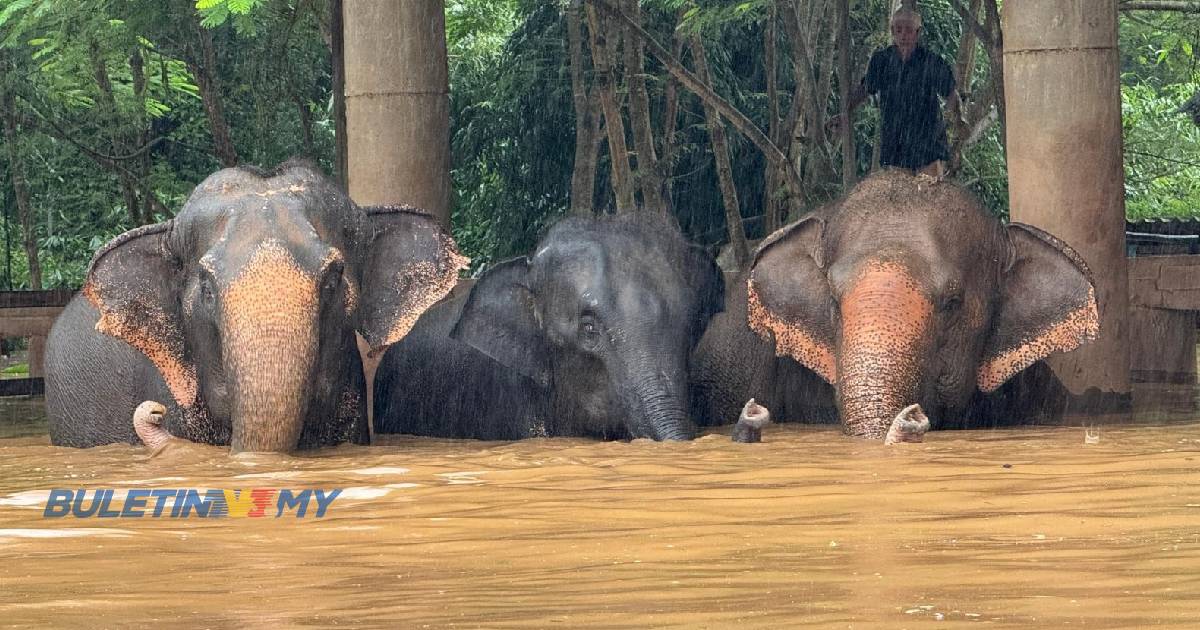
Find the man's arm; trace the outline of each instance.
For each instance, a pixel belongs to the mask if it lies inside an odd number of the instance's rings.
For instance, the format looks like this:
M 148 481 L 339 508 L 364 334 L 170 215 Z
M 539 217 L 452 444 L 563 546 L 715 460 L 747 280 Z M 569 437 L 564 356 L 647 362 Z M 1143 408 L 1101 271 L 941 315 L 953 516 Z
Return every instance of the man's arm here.
M 868 97 L 868 93 L 864 83 L 860 82 L 852 89 L 849 99 L 849 105 L 848 112 L 851 116 L 857 110 Z
M 852 91 L 849 98 L 849 107 L 847 111 L 849 117 L 853 121 L 853 115 L 856 109 L 867 99 L 868 95 L 867 89 L 861 81 Z M 830 118 L 826 125 L 827 130 L 833 133 L 839 133 L 844 120 L 841 112 Z
M 880 80 L 879 75 L 882 69 L 881 65 L 882 61 L 881 51 L 876 51 L 869 60 L 866 76 L 854 85 L 851 91 L 849 99 L 848 115 L 852 120 L 855 112 L 877 88 Z M 840 130 L 843 121 L 840 113 L 830 119 L 826 126 L 832 130 Z

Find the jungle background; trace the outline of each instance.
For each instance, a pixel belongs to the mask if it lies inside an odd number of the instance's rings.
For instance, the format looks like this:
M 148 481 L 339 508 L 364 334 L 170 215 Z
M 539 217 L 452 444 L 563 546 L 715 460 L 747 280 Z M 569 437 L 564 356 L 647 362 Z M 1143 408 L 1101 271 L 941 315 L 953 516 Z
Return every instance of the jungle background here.
M 853 153 L 843 159 L 841 137 L 826 124 L 840 108 L 843 73 L 857 83 L 872 51 L 890 43 L 887 0 L 852 0 L 843 29 L 836 0 L 611 0 L 571 3 L 558 0 L 446 0 L 446 21 L 450 75 L 454 236 L 476 267 L 528 251 L 546 226 L 567 213 L 670 211 L 690 238 L 714 249 L 729 243 L 733 258 L 745 257 L 751 241 L 835 196 L 876 161 L 877 110 L 870 104 L 855 115 Z M 127 229 L 170 218 L 198 182 L 220 167 L 246 163 L 269 166 L 295 155 L 311 157 L 335 178 L 340 171 L 334 73 L 337 0 L 0 0 L 0 117 L 4 126 L 0 159 L 0 289 L 78 287 L 94 249 Z M 1200 1 L 1121 2 L 1120 44 L 1128 216 L 1134 219 L 1200 216 L 1200 74 Z M 955 66 L 965 104 L 949 123 L 955 175 L 1001 218 L 1007 216 L 1000 0 L 922 0 L 923 44 Z M 839 71 L 839 46 L 845 44 L 850 68 Z M 700 85 L 679 83 L 679 69 L 685 69 Z

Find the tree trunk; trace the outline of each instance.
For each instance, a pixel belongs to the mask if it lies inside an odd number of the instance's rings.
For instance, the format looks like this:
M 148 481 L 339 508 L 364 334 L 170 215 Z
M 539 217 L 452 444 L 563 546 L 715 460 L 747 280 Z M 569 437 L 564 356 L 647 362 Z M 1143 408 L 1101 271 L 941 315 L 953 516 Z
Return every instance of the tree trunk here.
M 299 118 L 302 136 L 302 150 L 304 155 L 311 158 L 315 158 L 315 150 L 314 145 L 312 116 L 308 104 L 302 95 L 297 92 L 292 95 L 293 101 L 297 109 L 297 113 Z
M 129 58 L 129 63 L 132 83 L 136 104 L 136 134 L 133 145 L 139 148 L 144 147 L 150 142 L 150 130 L 146 107 L 146 96 L 147 84 L 140 44 L 135 44 Z M 149 190 L 148 178 L 151 164 L 149 150 L 134 159 L 131 169 L 137 179 L 138 188 L 148 191 L 141 194 L 141 205 L 139 225 L 153 223 L 155 210 L 152 200 L 154 196 Z
M 199 24 L 198 15 L 192 19 L 200 58 L 190 54 L 186 63 L 195 80 L 209 124 L 212 137 L 214 154 L 224 168 L 238 165 L 238 156 L 233 143 L 229 125 L 224 115 L 222 98 L 217 77 L 216 58 L 211 31 Z
M 766 90 L 768 102 L 768 131 L 771 141 L 777 145 L 782 144 L 780 136 L 781 124 L 778 102 L 777 67 L 777 35 L 776 31 L 777 15 L 776 3 L 772 2 L 764 28 L 764 49 L 766 84 Z M 764 173 L 763 233 L 768 236 L 779 228 L 779 214 L 775 197 L 775 193 L 778 186 L 778 170 L 772 163 L 767 162 Z
M 580 5 L 572 2 L 566 7 L 566 17 L 573 100 L 575 115 L 575 149 L 571 187 L 570 210 L 572 214 L 587 216 L 594 212 L 594 195 L 597 149 L 595 138 L 597 127 L 593 120 L 596 116 L 584 75 L 583 41 L 582 30 L 584 20 Z
M 814 60 L 805 37 L 806 28 L 799 22 L 799 15 L 794 4 L 785 2 L 781 5 L 783 22 L 789 36 L 793 43 L 792 48 L 793 63 L 796 80 L 800 85 L 797 91 L 804 93 L 803 112 L 807 120 L 807 132 L 814 144 L 820 146 L 826 143 L 824 126 L 815 124 L 818 111 L 823 112 L 822 99 L 827 96 L 825 91 L 819 90 L 814 72 Z
M 851 75 L 849 13 L 849 0 L 838 0 L 838 75 L 840 110 L 841 117 L 842 181 L 843 191 L 848 192 L 855 184 L 857 177 L 856 150 L 854 142 L 854 128 L 851 122 L 850 102 L 851 83 L 854 79 Z
M 100 97 L 98 102 L 102 123 L 108 129 L 109 140 L 108 144 L 115 155 L 122 155 L 128 151 L 122 137 L 112 85 L 103 53 L 97 41 L 91 40 L 88 47 L 90 60 L 92 64 L 93 76 L 98 88 Z M 136 227 L 143 224 L 141 206 L 137 194 L 137 183 L 129 170 L 116 172 L 122 196 L 131 224 Z
M 722 98 L 706 83 L 684 68 L 677 58 L 655 41 L 652 36 L 605 0 L 589 0 L 589 12 L 595 6 L 625 23 L 677 80 L 691 91 L 707 106 L 711 106 L 759 149 L 767 159 L 777 164 L 785 173 L 791 194 L 795 196 L 801 196 L 802 183 L 788 161 L 787 156 L 748 117 Z
M 659 174 L 650 117 L 650 108 L 644 75 L 644 64 L 643 44 L 631 28 L 627 28 L 623 48 L 629 98 L 629 113 L 637 159 L 636 180 L 642 193 L 643 204 L 653 212 L 665 212 L 666 208 L 663 202 L 662 180 Z M 636 23 L 640 23 L 639 0 L 626 0 L 627 15 Z
M 705 102 L 704 108 L 725 211 L 725 215 L 730 241 L 739 269 L 743 269 L 749 261 L 749 250 L 744 230 L 740 207 L 734 182 L 723 124 L 715 108 Z M 706 84 L 711 85 L 711 78 L 702 41 L 699 34 L 692 34 L 691 44 L 694 63 L 698 77 Z
M 674 155 L 676 148 L 676 134 L 678 114 L 678 105 L 679 81 L 672 75 L 668 74 L 667 81 L 664 91 L 664 97 L 662 143 L 662 149 L 658 156 L 658 163 L 659 175 L 663 182 L 663 200 L 667 207 L 667 214 L 673 214 L 673 173 Z M 685 40 L 676 27 L 673 36 L 673 56 L 677 59 L 682 58 Z M 681 22 L 685 12 L 681 10 L 677 19 Z
M 982 95 L 973 94 L 971 87 L 974 72 L 976 41 L 975 29 L 966 21 L 977 23 L 981 7 L 981 0 L 970 0 L 970 5 L 967 10 L 960 39 L 954 74 L 959 95 L 972 94 L 976 103 Z M 966 103 L 950 103 L 951 107 L 957 108 L 951 121 L 953 139 L 950 148 L 950 156 L 948 173 L 955 174 L 960 168 L 963 154 L 968 147 L 967 138 L 975 124 L 968 116 L 975 108 L 962 109 Z M 959 6 L 955 7 L 962 17 L 962 11 Z M 954 5 L 959 5 L 959 0 L 954 0 Z
M 996 0 L 986 0 L 984 4 L 987 23 L 986 28 L 990 30 L 992 38 L 987 48 L 990 67 L 989 71 L 993 80 L 993 90 L 1000 126 L 1000 141 L 1007 157 L 1006 114 L 1006 105 L 1004 71 L 1003 40 L 1002 25 Z
M 788 146 L 789 160 L 797 174 L 807 183 L 828 181 L 835 176 L 826 151 L 827 141 L 825 131 L 824 100 L 829 91 L 829 85 L 823 80 L 819 86 L 816 74 L 825 77 L 825 69 L 814 68 L 814 58 L 810 53 L 807 36 L 810 30 L 819 29 L 821 25 L 810 20 L 805 23 L 801 22 L 796 0 L 787 0 L 779 4 L 781 21 L 791 42 L 792 62 L 796 82 L 792 105 L 780 134 L 789 135 Z M 792 208 L 797 209 L 800 204 L 813 201 L 808 198 L 799 198 Z M 804 186 L 804 190 L 810 190 L 810 186 Z M 814 13 L 813 18 L 822 14 Z
M 15 112 L 14 108 L 15 104 L 10 94 L 6 90 L 0 96 L 0 106 L 3 110 L 3 131 L 11 180 L 16 199 L 18 214 L 22 229 L 23 243 L 29 267 L 30 290 L 42 290 L 41 272 L 38 249 L 33 221 L 33 210 L 25 173 L 25 167 L 20 152 Z
M 632 212 L 635 208 L 634 190 L 625 137 L 624 125 L 617 99 L 616 90 L 612 68 L 612 56 L 604 29 L 608 24 L 595 10 L 592 5 L 588 5 L 589 30 L 596 84 L 603 109 L 609 147 L 613 186 L 619 213 Z M 614 28 L 613 32 L 619 32 L 619 28 Z
M 346 191 L 348 185 L 347 168 L 347 146 L 345 90 L 344 49 L 343 0 L 330 0 L 330 46 L 332 70 L 333 110 L 335 141 L 335 160 L 334 164 L 335 176 L 339 185 Z

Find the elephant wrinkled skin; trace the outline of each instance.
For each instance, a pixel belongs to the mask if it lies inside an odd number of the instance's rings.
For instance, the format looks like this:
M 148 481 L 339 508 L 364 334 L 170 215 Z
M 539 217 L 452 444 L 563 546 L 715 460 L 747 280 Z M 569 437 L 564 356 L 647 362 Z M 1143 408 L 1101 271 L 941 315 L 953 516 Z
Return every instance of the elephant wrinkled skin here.
M 1053 353 L 1069 351 L 1098 334 L 1098 310 L 1087 265 L 1067 244 L 1036 228 L 1019 224 L 1002 225 L 957 185 L 899 171 L 883 171 L 864 180 L 843 199 L 774 233 L 758 249 L 749 273 L 740 275 L 737 291 L 730 290 L 726 311 L 713 322 L 695 354 L 697 413 L 709 423 L 729 422 L 740 402 L 754 396 L 783 418 L 800 421 L 835 421 L 839 416 L 847 434 L 883 439 L 896 415 L 911 404 L 920 403 L 935 427 L 995 425 L 1031 413 L 1045 418 L 1057 411 L 1048 399 L 1061 400 L 1061 386 L 1040 360 Z M 996 392 L 1005 382 L 1020 395 Z
M 346 442 L 367 443 L 366 386 L 356 342 L 357 331 L 377 353 L 404 336 L 418 316 L 451 289 L 465 261 L 432 217 L 408 208 L 359 208 L 311 165 L 289 161 L 270 173 L 246 167 L 221 170 L 199 184 L 175 219 L 122 234 L 96 253 L 82 291 L 68 306 L 51 331 L 46 355 L 47 407 L 53 444 L 84 447 L 113 442 L 138 442 L 129 417 L 143 400 L 170 402 L 160 425 L 171 435 L 200 443 L 230 445 L 233 451 L 287 451 Z
M 516 439 L 539 436 L 589 436 L 609 439 L 648 438 L 659 440 L 692 439 L 696 430 L 688 414 L 688 356 L 712 314 L 722 306 L 724 283 L 712 257 L 689 245 L 666 217 L 642 215 L 609 219 L 570 218 L 557 223 L 541 241 L 533 255 L 504 262 L 485 272 L 469 293 L 436 305 L 420 320 L 411 335 L 387 352 L 376 380 L 375 419 L 377 432 L 491 439 Z

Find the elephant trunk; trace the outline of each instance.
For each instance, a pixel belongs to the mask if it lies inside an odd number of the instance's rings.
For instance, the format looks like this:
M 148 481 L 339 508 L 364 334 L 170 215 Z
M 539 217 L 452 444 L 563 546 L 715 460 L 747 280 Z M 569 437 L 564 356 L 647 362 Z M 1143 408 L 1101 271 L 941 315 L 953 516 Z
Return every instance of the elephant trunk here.
M 316 280 L 296 267 L 281 251 L 265 251 L 228 290 L 224 302 L 225 335 L 224 342 L 225 369 L 232 379 L 232 450 L 286 452 L 297 448 L 304 423 L 318 346 L 318 328 L 319 300 Z
M 886 435 L 897 413 L 916 401 L 920 376 L 919 358 L 927 345 L 933 305 L 906 270 L 898 264 L 890 262 L 872 262 L 843 296 L 838 401 L 846 433 L 857 437 L 881 439 Z
M 640 367 L 630 382 L 634 383 L 630 392 L 634 401 L 630 422 L 631 432 L 635 437 L 648 437 L 655 440 L 687 441 L 695 438 L 696 429 L 687 412 L 687 383 L 686 372 L 682 366 L 662 365 L 660 354 L 658 361 L 645 360 L 636 362 Z

